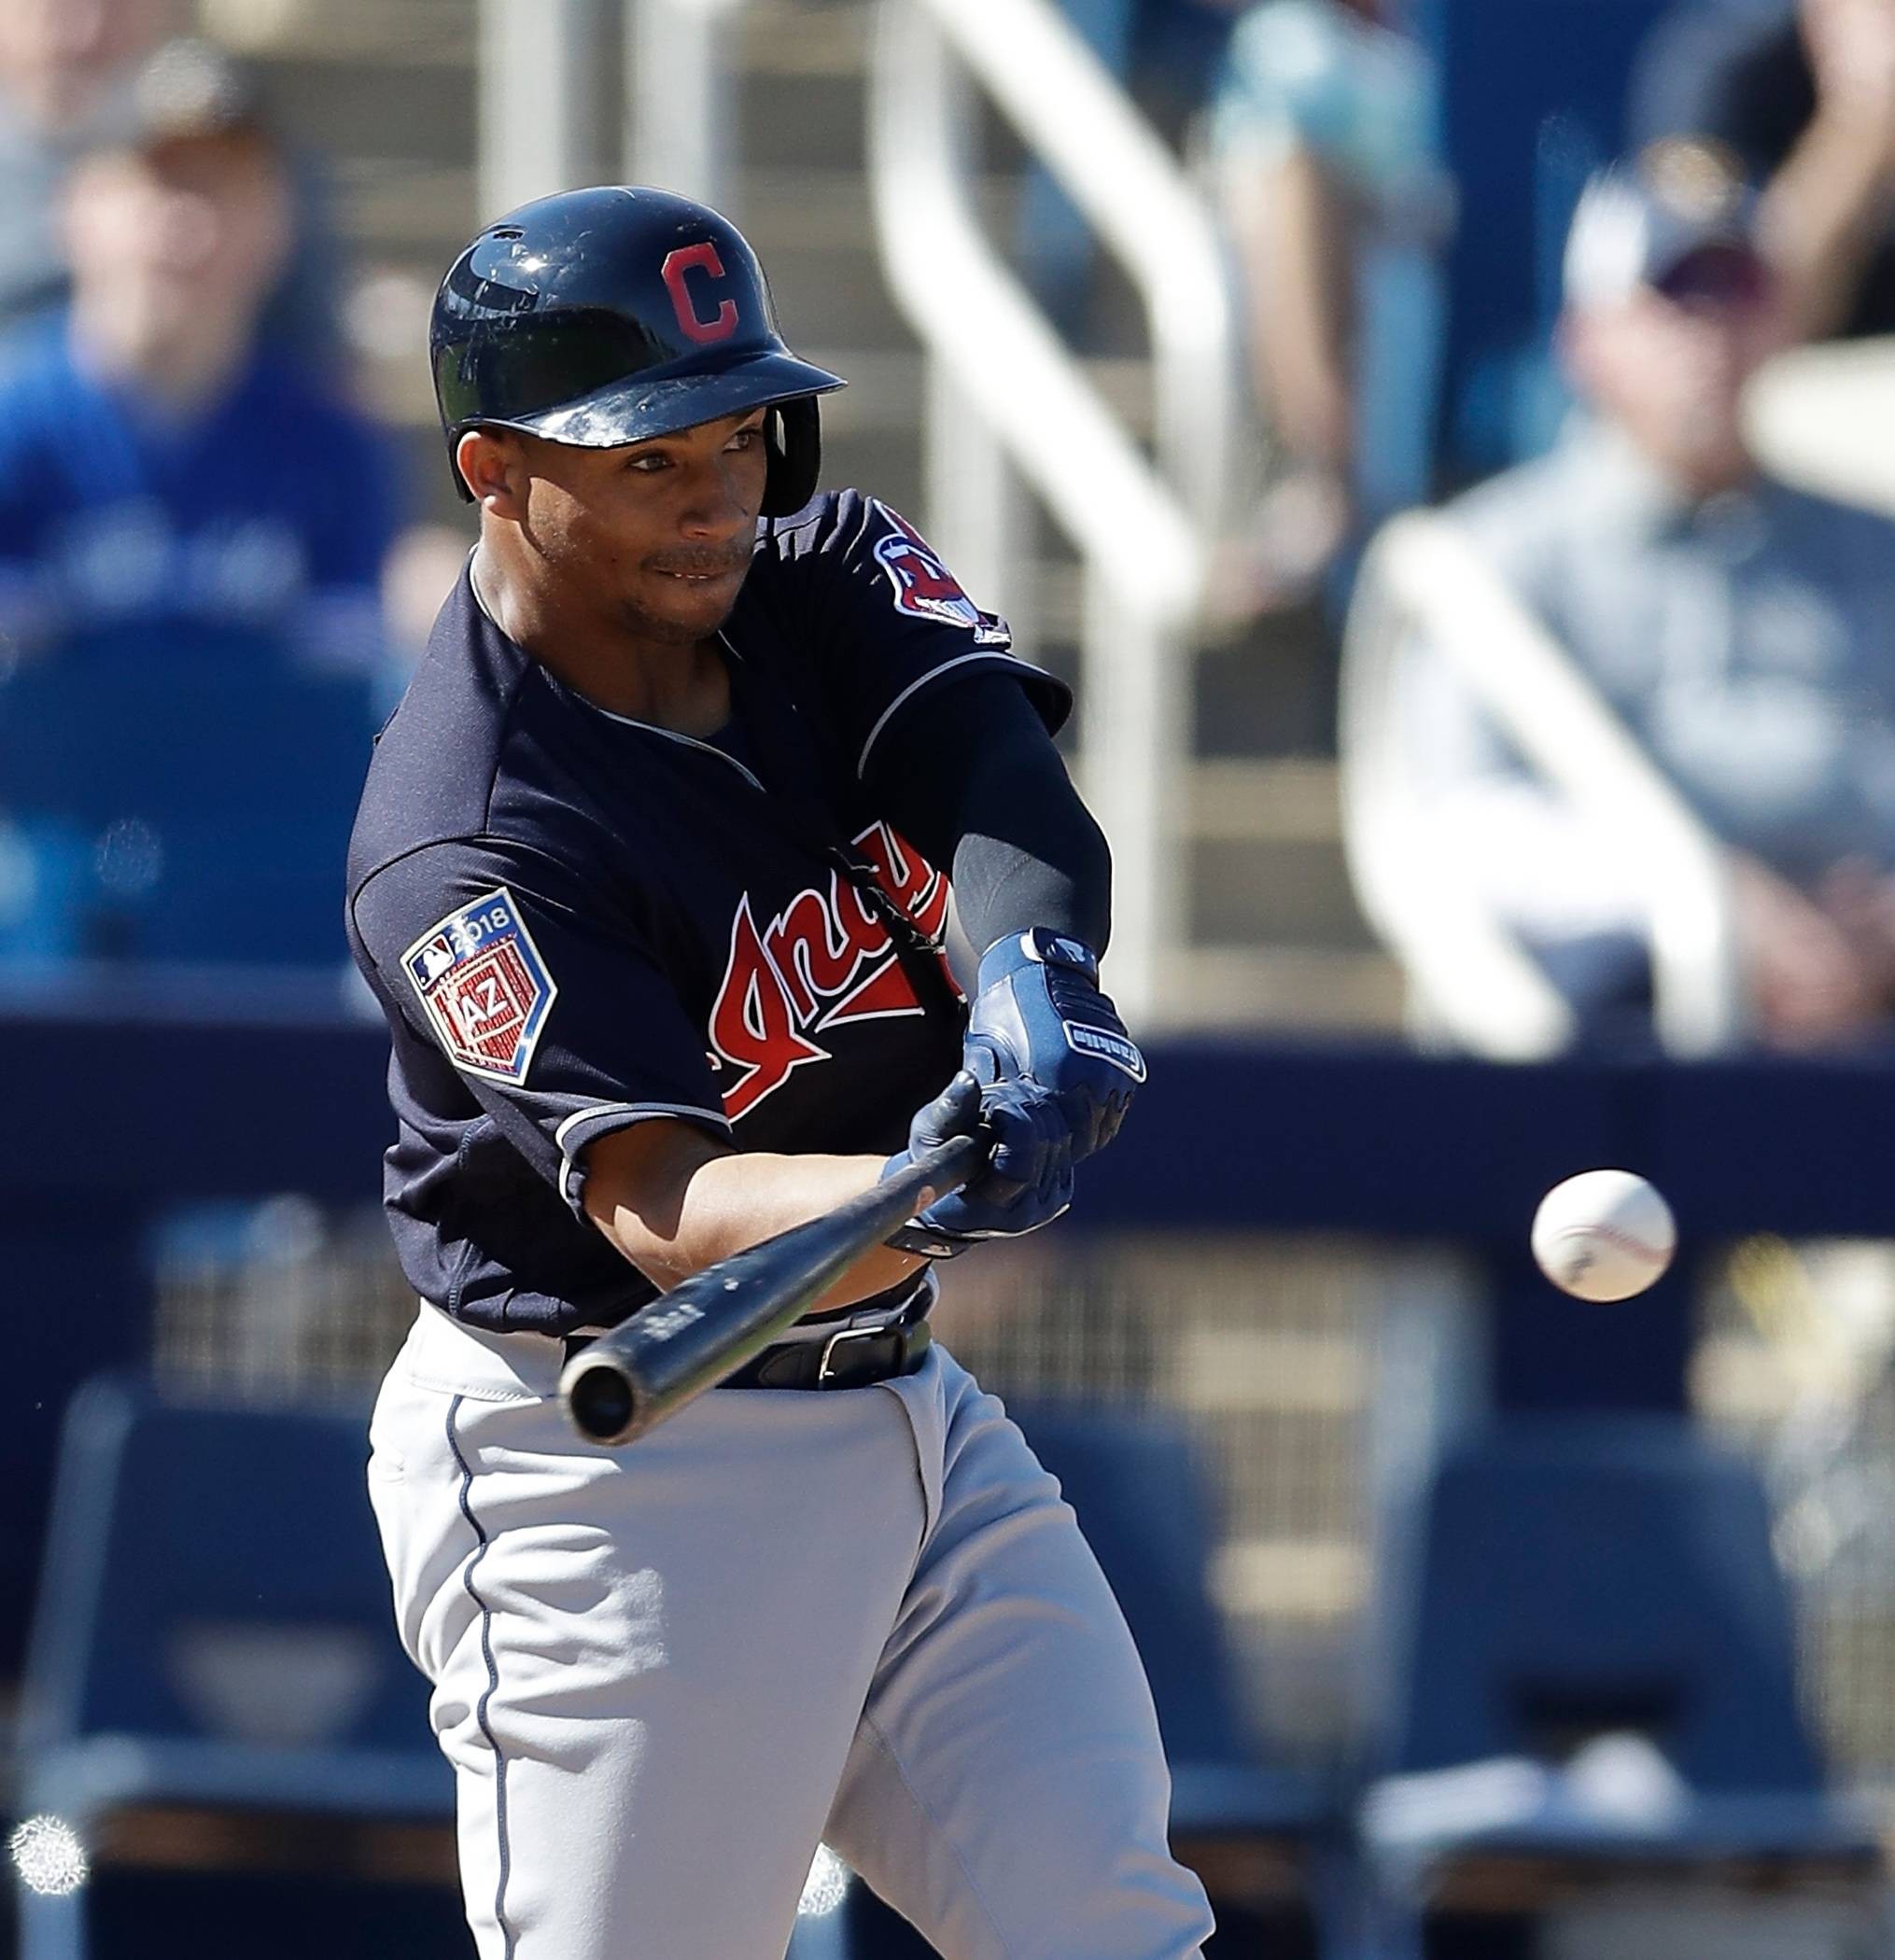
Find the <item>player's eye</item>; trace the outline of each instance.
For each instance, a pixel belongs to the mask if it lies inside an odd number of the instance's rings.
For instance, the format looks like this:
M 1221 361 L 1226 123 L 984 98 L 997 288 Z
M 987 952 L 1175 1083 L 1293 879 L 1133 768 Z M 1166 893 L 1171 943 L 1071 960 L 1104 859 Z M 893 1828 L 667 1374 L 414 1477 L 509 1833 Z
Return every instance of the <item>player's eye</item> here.
M 670 458 L 663 451 L 650 451 L 641 453 L 627 459 L 625 465 L 626 470 L 639 473 L 655 473 L 669 467 Z
M 752 449 L 764 440 L 764 426 L 760 423 L 740 428 L 735 432 L 729 446 L 740 452 Z

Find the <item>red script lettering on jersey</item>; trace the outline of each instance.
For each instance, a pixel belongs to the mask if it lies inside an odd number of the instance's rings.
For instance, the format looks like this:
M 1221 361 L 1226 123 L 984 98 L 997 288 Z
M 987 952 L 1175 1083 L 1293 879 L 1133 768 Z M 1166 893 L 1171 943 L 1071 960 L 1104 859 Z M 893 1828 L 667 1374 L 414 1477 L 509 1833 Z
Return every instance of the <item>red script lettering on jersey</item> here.
M 841 1024 L 921 1014 L 924 1010 L 896 956 L 889 930 L 855 886 L 838 872 L 831 873 L 826 887 L 804 889 L 767 926 L 758 929 L 747 893 L 734 917 L 729 960 L 711 1012 L 709 1032 L 715 1057 L 738 1073 L 723 1093 L 725 1111 L 733 1123 L 756 1108 L 804 1064 L 831 1058 L 829 1050 L 811 1038 Z M 938 939 L 947 923 L 948 880 L 886 825 L 877 823 L 854 840 L 883 889 L 926 934 Z

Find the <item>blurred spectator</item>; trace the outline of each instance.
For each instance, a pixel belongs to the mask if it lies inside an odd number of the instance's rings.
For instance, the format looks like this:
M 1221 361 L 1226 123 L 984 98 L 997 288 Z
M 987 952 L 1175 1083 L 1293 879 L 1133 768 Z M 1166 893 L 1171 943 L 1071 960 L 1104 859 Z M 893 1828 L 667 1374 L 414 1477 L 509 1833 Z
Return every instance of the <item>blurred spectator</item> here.
M 1384 0 L 1263 0 L 1238 20 L 1207 121 L 1208 158 L 1237 259 L 1254 393 L 1270 453 L 1254 531 L 1239 577 L 1250 586 L 1247 609 L 1300 595 L 1359 529 L 1425 493 L 1435 301 L 1429 255 L 1443 228 L 1448 196 L 1430 147 L 1435 107 L 1433 70 L 1422 50 L 1386 21 Z
M 1690 0 L 1654 29 L 1634 81 L 1631 125 L 1637 141 L 1673 135 L 1712 138 L 1729 147 L 1762 190 L 1759 239 L 1778 280 L 1786 329 L 1792 340 L 1895 332 L 1895 0 Z
M 1881 517 L 1797 492 L 1761 474 L 1745 443 L 1738 406 L 1745 383 L 1784 331 L 1744 194 L 1706 148 L 1672 144 L 1634 171 L 1604 173 L 1582 196 L 1568 243 L 1560 352 L 1589 413 L 1577 415 L 1551 456 L 1506 473 L 1456 502 L 1453 512 L 1511 587 L 1552 633 L 1731 854 L 1743 959 L 1760 1038 L 1787 1046 L 1846 1042 L 1886 1030 L 1895 990 L 1895 530 Z M 1636 863 L 1523 767 L 1444 665 L 1421 656 L 1412 664 L 1405 725 L 1434 851 L 1539 954 L 1594 1036 L 1637 1029 L 1649 987 Z
M 62 188 L 76 159 L 134 135 L 143 116 L 135 96 L 152 51 L 181 27 L 189 11 L 184 0 L 0 0 L 0 329 L 49 314 L 66 300 L 70 277 L 59 221 Z M 298 158 L 290 173 L 303 247 L 273 295 L 266 324 L 274 343 L 318 365 L 331 367 L 340 361 L 339 257 L 327 215 L 318 171 L 311 160 Z
M 63 249 L 57 235 L 58 193 L 73 157 L 97 143 L 126 134 L 133 126 L 132 84 L 145 57 L 181 22 L 182 0 L 7 0 L 0 8 L 0 325 L 21 318 L 58 302 L 65 287 Z
M 339 866 L 362 766 L 382 642 L 379 581 L 396 522 L 391 455 L 383 436 L 262 342 L 259 316 L 293 245 L 292 201 L 284 162 L 239 68 L 201 43 L 173 43 L 153 59 L 136 87 L 137 132 L 77 161 L 66 188 L 62 228 L 75 279 L 69 314 L 26 337 L 0 388 L 0 804 L 13 814 L 12 856 L 0 865 L 0 949 L 21 955 L 144 953 L 177 958 L 341 960 Z

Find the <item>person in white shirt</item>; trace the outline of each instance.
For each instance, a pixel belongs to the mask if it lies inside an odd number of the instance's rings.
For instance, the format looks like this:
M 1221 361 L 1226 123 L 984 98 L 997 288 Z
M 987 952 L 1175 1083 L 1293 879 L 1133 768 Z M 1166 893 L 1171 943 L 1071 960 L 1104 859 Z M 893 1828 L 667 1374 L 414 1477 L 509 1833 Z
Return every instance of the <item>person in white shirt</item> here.
M 1754 238 L 1750 199 L 1703 146 L 1669 146 L 1594 178 L 1579 203 L 1568 242 L 1560 352 L 1583 406 L 1550 455 L 1503 474 L 1456 501 L 1451 513 L 1590 679 L 1730 854 L 1744 976 L 1758 1040 L 1804 1048 L 1887 1037 L 1895 1002 L 1895 525 L 1877 515 L 1803 493 L 1764 474 L 1746 443 L 1739 409 L 1745 383 L 1787 331 L 1776 289 Z M 1607 1039 L 1649 1026 L 1638 865 L 1516 757 L 1443 662 L 1424 656 L 1411 664 L 1405 720 L 1422 801 L 1416 815 L 1438 848 L 1537 955 L 1578 1011 L 1582 1031 Z

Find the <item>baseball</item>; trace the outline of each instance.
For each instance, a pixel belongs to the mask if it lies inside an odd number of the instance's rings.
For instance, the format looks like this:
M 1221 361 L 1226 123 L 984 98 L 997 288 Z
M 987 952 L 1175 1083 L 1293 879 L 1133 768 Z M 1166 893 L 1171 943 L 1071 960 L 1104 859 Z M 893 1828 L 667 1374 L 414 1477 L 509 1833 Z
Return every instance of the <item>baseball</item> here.
M 1547 1278 L 1567 1294 L 1591 1301 L 1618 1301 L 1645 1291 L 1666 1270 L 1677 1243 L 1676 1222 L 1664 1199 L 1649 1181 L 1626 1169 L 1604 1169 L 1581 1172 L 1556 1184 L 1541 1200 L 1532 1224 L 1531 1245 L 1536 1260 Z

